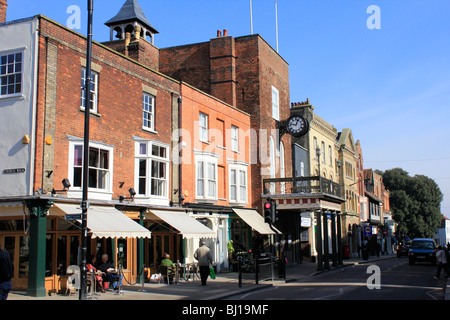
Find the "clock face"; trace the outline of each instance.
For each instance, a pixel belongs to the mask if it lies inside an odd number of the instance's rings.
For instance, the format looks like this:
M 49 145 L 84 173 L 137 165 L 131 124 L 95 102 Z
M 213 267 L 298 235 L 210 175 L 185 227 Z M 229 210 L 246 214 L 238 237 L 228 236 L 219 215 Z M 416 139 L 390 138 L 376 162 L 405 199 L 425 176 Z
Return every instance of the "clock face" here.
M 292 135 L 297 137 L 300 136 L 304 135 L 308 131 L 309 125 L 306 119 L 303 117 L 299 115 L 293 115 L 287 120 L 286 127 L 287 131 Z

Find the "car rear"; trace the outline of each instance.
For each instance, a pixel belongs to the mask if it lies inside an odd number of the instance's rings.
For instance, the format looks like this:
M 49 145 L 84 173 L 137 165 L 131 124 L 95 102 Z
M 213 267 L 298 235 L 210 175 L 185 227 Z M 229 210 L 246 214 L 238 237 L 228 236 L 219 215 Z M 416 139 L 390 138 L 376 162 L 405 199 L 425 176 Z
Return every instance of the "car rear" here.
M 412 265 L 417 262 L 428 262 L 435 266 L 436 262 L 436 245 L 433 239 L 427 238 L 418 238 L 413 240 L 411 247 L 408 254 L 409 260 L 409 264 Z

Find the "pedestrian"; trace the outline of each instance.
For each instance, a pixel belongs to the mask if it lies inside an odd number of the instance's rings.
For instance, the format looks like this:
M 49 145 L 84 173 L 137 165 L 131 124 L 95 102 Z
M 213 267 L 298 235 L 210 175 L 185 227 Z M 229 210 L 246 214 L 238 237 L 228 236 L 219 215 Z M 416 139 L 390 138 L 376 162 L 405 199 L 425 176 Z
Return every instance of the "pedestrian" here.
M 448 272 L 447 259 L 445 250 L 443 246 L 439 246 L 436 255 L 436 260 L 438 263 L 438 267 L 435 279 L 439 279 L 442 269 L 446 272 L 447 278 L 448 276 Z
M 13 276 L 14 269 L 8 252 L 0 248 L 0 300 L 7 300 L 8 295 L 12 287 L 12 283 L 11 280 Z
M 206 244 L 203 240 L 200 247 L 196 250 L 194 254 L 194 258 L 198 261 L 198 263 L 200 270 L 200 275 L 202 286 L 205 286 L 206 284 L 207 279 L 210 272 L 210 266 L 213 262 L 211 255 L 210 250 L 206 245 Z

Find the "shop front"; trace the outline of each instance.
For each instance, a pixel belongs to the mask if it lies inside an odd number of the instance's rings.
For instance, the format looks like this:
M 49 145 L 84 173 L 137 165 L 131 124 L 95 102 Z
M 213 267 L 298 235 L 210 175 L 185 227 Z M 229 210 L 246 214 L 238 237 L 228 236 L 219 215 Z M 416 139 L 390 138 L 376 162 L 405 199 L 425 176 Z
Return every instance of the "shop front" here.
M 199 239 L 217 239 L 217 233 L 206 226 L 189 215 L 185 209 L 169 208 L 161 208 L 155 209 L 149 208 L 144 215 L 144 226 L 152 232 L 152 238 L 144 240 L 144 260 L 146 276 L 148 277 L 152 274 L 158 272 L 158 265 L 164 254 L 168 254 L 173 262 L 187 263 L 194 262 L 193 255 L 195 250 L 198 246 Z
M 81 231 L 80 221 L 72 217 L 82 213 L 78 203 L 62 202 L 46 197 L 26 197 L 23 201 L 9 202 L 2 202 L 0 206 L 0 245 L 10 253 L 14 265 L 13 290 L 25 290 L 28 294 L 34 296 L 43 296 L 50 292 L 59 292 L 65 290 L 67 277 L 66 272 L 69 266 L 80 266 Z M 100 263 L 102 254 L 106 253 L 116 268 L 120 265 L 125 272 L 126 281 L 134 281 L 139 273 L 137 262 L 137 238 L 150 238 L 150 232 L 112 206 L 92 205 L 88 211 L 88 231 L 87 252 L 88 260 L 94 255 Z

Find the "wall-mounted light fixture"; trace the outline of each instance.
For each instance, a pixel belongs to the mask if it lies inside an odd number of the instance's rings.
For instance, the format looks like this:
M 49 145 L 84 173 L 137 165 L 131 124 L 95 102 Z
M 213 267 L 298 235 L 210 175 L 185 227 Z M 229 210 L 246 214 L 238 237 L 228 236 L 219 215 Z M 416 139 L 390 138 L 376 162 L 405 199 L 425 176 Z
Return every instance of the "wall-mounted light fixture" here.
M 71 187 L 71 183 L 70 183 L 69 179 L 66 178 L 62 180 L 62 182 L 64 189 L 62 190 L 55 190 L 53 187 L 52 192 L 52 196 L 53 196 L 58 192 L 64 192 Z
M 122 195 L 120 196 L 119 197 L 119 201 L 122 202 L 126 199 L 131 199 L 129 200 L 134 201 L 134 197 L 136 194 L 136 190 L 135 192 L 134 188 L 129 188 L 128 193 L 129 191 L 130 197 L 126 197 Z

